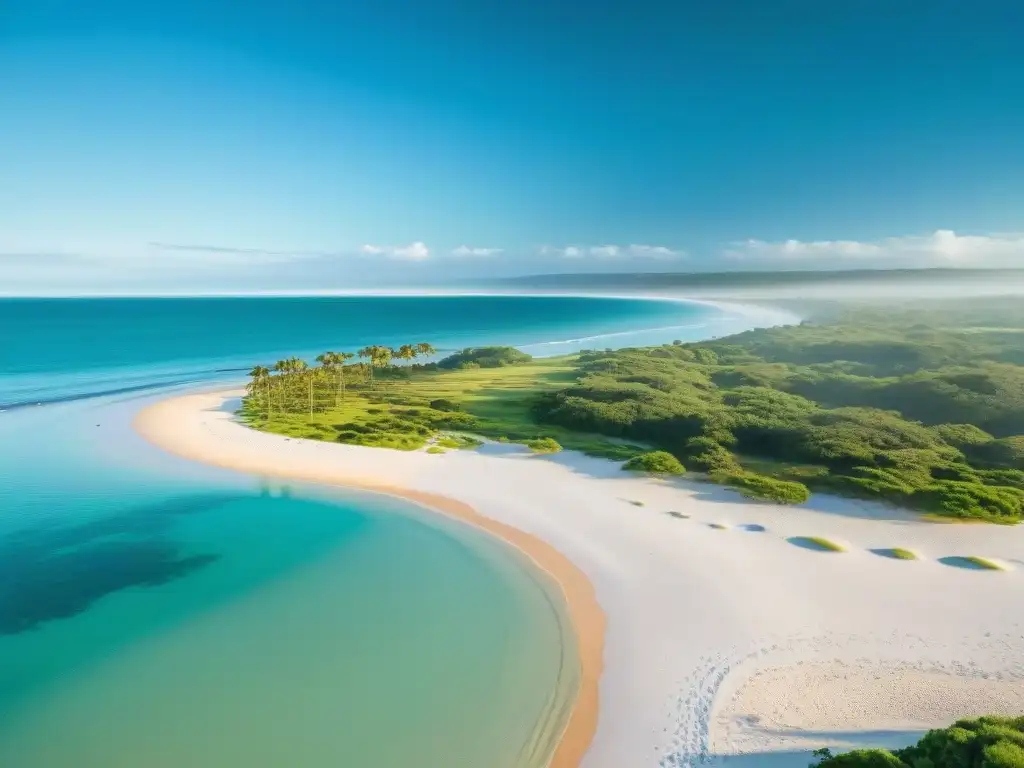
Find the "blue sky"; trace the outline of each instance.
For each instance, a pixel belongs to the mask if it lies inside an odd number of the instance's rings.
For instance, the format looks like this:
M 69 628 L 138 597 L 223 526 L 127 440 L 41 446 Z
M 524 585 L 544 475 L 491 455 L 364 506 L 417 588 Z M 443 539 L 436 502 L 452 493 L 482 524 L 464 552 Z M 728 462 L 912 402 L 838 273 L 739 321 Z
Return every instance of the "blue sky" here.
M 97 0 L 5 0 L 0 6 L 0 292 L 333 288 L 537 272 L 1024 264 L 1024 53 L 1021 3 L 890 0 L 574 1 L 377 0 L 373 3 L 193 0 L 164 4 Z

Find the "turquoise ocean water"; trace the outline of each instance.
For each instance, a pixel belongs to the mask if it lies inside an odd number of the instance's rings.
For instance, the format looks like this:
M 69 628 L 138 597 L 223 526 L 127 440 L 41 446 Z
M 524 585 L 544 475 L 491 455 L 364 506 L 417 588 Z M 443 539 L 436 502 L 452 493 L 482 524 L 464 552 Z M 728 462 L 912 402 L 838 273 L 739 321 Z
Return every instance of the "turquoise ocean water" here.
M 232 768 L 328 766 L 405 767 L 544 765 L 575 695 L 578 669 L 571 632 L 556 590 L 515 552 L 487 536 L 398 500 L 317 487 L 266 488 L 257 479 L 169 457 L 134 436 L 130 424 L 137 411 L 156 398 L 221 381 L 237 383 L 252 364 L 375 343 L 430 342 L 444 351 L 472 344 L 509 343 L 539 354 L 720 335 L 750 323 L 705 306 L 626 300 L 509 297 L 0 300 L 0 766 L 16 768 Z

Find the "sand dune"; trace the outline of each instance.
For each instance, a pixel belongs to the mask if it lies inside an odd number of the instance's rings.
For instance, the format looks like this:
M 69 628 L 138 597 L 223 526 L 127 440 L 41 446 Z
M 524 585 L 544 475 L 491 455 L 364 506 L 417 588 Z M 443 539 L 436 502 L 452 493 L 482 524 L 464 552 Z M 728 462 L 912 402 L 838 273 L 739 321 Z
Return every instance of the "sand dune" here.
M 163 449 L 200 461 L 263 475 L 374 487 L 400 488 L 462 502 L 489 519 L 550 544 L 588 577 L 607 621 L 598 699 L 585 690 L 570 752 L 582 752 L 593 728 L 587 709 L 597 713 L 596 731 L 582 764 L 590 768 L 691 765 L 700 761 L 803 765 L 810 750 L 821 745 L 905 744 L 923 730 L 966 714 L 1024 710 L 1024 528 L 926 523 L 887 507 L 819 496 L 800 509 L 749 503 L 723 488 L 626 476 L 614 463 L 567 453 L 541 457 L 509 449 L 426 455 L 283 438 L 250 430 L 231 419 L 231 393 L 182 396 L 149 407 L 136 420 L 139 431 Z M 586 646 L 600 649 L 601 622 L 579 605 L 573 617 Z M 959 556 L 991 557 L 1012 567 L 1003 573 L 954 567 Z M 825 552 L 797 544 L 810 536 L 841 543 L 846 552 Z M 920 559 L 909 561 L 878 556 L 877 551 L 896 547 L 914 551 Z M 571 602 L 587 590 L 566 591 Z

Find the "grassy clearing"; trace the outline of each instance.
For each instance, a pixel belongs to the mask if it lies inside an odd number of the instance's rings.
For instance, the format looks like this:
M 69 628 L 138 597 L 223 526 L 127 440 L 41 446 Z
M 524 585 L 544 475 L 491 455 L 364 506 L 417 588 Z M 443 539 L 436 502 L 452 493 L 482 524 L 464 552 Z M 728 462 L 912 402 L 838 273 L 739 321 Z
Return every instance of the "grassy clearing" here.
M 537 452 L 554 452 L 558 446 L 599 457 L 625 461 L 641 452 L 644 448 L 605 437 L 573 432 L 556 426 L 536 424 L 531 411 L 537 394 L 561 388 L 575 380 L 574 357 L 550 358 L 496 368 L 420 371 L 410 376 L 399 370 L 389 375 L 379 373 L 376 386 L 350 385 L 338 405 L 320 413 L 273 413 L 241 412 L 242 419 L 255 428 L 285 436 L 411 451 L 430 445 L 443 449 L 472 449 L 482 444 L 471 434 L 504 442 L 521 442 Z

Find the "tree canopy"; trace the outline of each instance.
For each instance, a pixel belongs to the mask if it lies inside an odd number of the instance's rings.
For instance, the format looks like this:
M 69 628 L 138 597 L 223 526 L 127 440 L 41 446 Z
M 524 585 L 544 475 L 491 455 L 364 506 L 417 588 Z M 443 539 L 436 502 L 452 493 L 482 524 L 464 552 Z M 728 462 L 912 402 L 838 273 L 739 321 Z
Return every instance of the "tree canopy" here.
M 1015 718 L 988 716 L 982 718 L 961 720 L 944 729 L 931 730 L 914 745 L 899 750 L 873 749 L 860 749 L 836 755 L 825 749 L 814 753 L 818 759 L 810 768 L 1024 768 L 1024 716 Z

